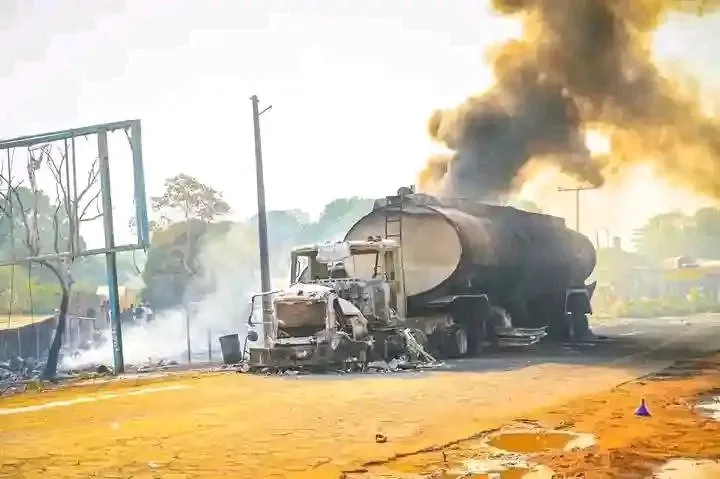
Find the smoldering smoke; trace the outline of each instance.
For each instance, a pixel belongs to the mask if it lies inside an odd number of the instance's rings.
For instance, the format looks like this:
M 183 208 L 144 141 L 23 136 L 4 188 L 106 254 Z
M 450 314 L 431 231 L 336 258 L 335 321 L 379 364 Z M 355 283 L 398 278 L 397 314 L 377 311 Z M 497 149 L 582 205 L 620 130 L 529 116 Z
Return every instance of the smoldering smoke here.
M 662 75 L 652 61 L 650 48 L 653 33 L 671 12 L 680 10 L 701 14 L 719 8 L 719 1 L 647 0 L 493 0 L 493 8 L 503 14 L 520 16 L 525 26 L 522 39 L 508 42 L 489 53 L 497 83 L 485 93 L 469 99 L 455 109 L 435 111 L 429 122 L 429 131 L 432 137 L 452 150 L 453 154 L 433 156 L 419 176 L 420 189 L 467 197 L 486 198 L 505 194 L 520 186 L 523 180 L 521 173 L 531 160 L 550 161 L 581 182 L 600 186 L 616 172 L 633 163 L 653 161 L 661 174 L 700 193 L 720 197 L 720 120 L 704 115 L 700 98 L 683 90 L 679 83 Z M 585 144 L 586 128 L 599 129 L 610 137 L 611 152 L 603 157 L 593 157 Z

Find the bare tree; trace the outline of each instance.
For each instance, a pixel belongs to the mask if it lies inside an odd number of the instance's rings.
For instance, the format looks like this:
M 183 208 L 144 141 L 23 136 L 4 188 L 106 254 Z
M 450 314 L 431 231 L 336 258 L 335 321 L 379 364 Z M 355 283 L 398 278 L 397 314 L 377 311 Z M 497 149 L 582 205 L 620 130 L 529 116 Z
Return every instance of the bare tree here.
M 95 220 L 102 216 L 99 203 L 100 194 L 98 158 L 93 161 L 82 188 L 72 185 L 70 172 L 74 165 L 69 158 L 67 144 L 61 149 L 49 144 L 28 148 L 27 172 L 28 186 L 23 185 L 23 180 L 15 181 L 11 171 L 0 172 L 0 213 L 14 223 L 19 219 L 23 241 L 30 262 L 38 264 L 50 271 L 55 277 L 61 290 L 57 327 L 48 354 L 48 359 L 42 375 L 46 378 L 56 377 L 60 352 L 67 323 L 67 316 L 73 283 L 71 268 L 79 251 L 79 228 L 81 223 Z M 44 164 L 55 182 L 55 198 L 51 220 L 49 245 L 46 227 L 41 220 L 38 203 L 43 193 L 37 184 L 37 175 Z M 32 195 L 31 205 L 20 193 L 21 189 L 28 189 Z

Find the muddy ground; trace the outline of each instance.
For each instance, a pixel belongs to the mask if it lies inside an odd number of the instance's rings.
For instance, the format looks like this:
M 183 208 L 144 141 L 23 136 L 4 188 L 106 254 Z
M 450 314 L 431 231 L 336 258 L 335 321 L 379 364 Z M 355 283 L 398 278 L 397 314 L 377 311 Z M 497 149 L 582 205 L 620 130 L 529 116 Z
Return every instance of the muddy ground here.
M 0 400 L 0 477 L 249 477 L 290 477 L 335 478 L 354 474 L 397 477 L 407 474 L 453 474 L 463 461 L 478 460 L 477 445 L 489 439 L 486 432 L 505 427 L 561 428 L 592 435 L 595 444 L 579 451 L 532 451 L 516 459 L 572 477 L 647 477 L 668 458 L 720 458 L 719 423 L 700 415 L 691 407 L 696 398 L 720 386 L 720 362 L 716 358 L 682 363 L 720 348 L 720 323 L 715 315 L 689 318 L 604 322 L 597 329 L 613 337 L 606 343 L 579 347 L 545 344 L 532 351 L 513 352 L 448 363 L 443 370 L 385 375 L 262 377 L 234 373 L 184 374 L 149 379 L 117 380 L 47 392 L 30 393 Z M 635 417 L 633 411 L 644 396 L 653 416 L 646 418 Z M 679 367 L 659 379 L 650 375 L 678 361 Z M 500 476 L 478 473 L 470 477 L 523 477 L 505 472 Z

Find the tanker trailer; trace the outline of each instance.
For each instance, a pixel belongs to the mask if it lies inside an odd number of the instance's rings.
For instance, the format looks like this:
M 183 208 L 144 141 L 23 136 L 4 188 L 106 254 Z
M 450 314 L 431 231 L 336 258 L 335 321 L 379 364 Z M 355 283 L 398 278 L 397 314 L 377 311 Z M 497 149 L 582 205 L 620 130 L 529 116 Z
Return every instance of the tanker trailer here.
M 407 318 L 435 317 L 439 311 L 450 313 L 456 324 L 464 325 L 473 347 L 484 341 L 496 339 L 504 331 L 546 327 L 549 335 L 563 339 L 584 339 L 591 335 L 586 316 L 591 313 L 590 301 L 596 284 L 584 285 L 597 263 L 595 248 L 587 237 L 566 227 L 564 219 L 548 215 L 528 212 L 505 206 L 492 205 L 463 199 L 442 199 L 401 189 L 397 195 L 376 201 L 372 211 L 354 224 L 345 236 L 345 241 L 379 237 L 390 238 L 399 242 Z M 467 307 L 474 308 L 465 298 L 486 297 L 488 302 L 484 320 L 477 321 L 477 312 L 469 314 Z

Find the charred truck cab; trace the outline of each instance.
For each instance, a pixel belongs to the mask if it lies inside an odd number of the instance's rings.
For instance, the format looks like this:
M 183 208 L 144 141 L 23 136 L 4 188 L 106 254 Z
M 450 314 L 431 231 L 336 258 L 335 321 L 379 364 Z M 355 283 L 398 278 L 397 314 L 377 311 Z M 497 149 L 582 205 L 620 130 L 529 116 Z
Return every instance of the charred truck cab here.
M 367 360 L 367 354 L 371 343 L 365 318 L 353 304 L 340 297 L 331 289 L 322 285 L 306 284 L 297 284 L 275 294 L 272 299 L 272 319 L 263 339 L 263 347 L 250 348 L 250 366 L 291 367 L 301 366 L 314 367 L 333 365 L 340 366 L 349 362 L 364 364 Z

